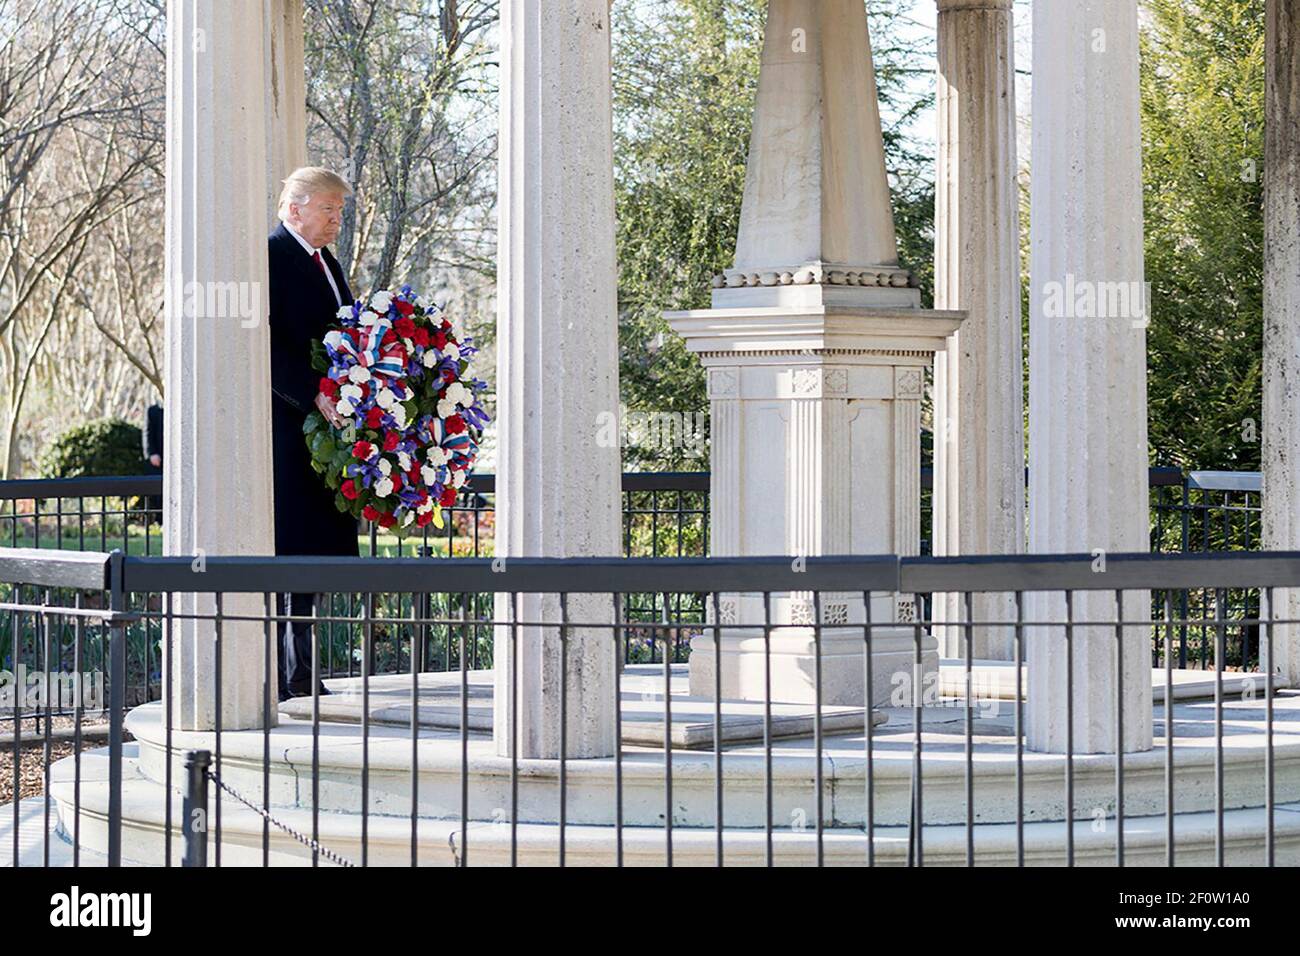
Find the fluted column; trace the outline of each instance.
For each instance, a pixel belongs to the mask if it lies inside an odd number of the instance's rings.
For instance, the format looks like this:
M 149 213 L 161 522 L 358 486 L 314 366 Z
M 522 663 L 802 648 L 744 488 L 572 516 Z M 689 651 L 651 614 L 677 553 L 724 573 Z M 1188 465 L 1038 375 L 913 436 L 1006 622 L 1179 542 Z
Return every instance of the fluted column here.
M 1030 550 L 1036 553 L 1082 553 L 1147 551 L 1149 543 L 1145 320 L 1137 0 L 1080 0 L 1034 5 L 1030 330 Z M 1116 636 L 1112 625 L 1073 628 L 1073 686 L 1068 688 L 1065 626 L 1029 628 L 1028 745 L 1038 751 L 1063 752 L 1067 745 L 1066 702 L 1073 702 L 1073 748 L 1078 753 L 1113 752 L 1116 746 L 1116 694 L 1123 698 L 1125 751 L 1150 749 L 1152 732 L 1149 626 L 1134 625 L 1124 628 L 1122 684 L 1115 663 Z M 1073 610 L 1075 622 L 1116 619 L 1113 591 L 1078 593 Z M 1066 609 L 1060 595 L 1033 594 L 1028 619 L 1065 621 Z M 1124 619 L 1138 622 L 1149 613 L 1148 594 L 1133 592 L 1124 600 Z
M 497 548 L 508 576 L 512 556 L 613 556 L 620 553 L 621 500 L 619 443 L 600 440 L 601 430 L 618 411 L 616 287 L 609 18 L 607 0 L 511 0 L 501 6 L 501 86 L 499 175 Z M 561 688 L 567 690 L 567 756 L 598 757 L 614 752 L 613 672 L 616 651 L 611 628 L 572 629 L 563 655 L 559 627 L 520 626 L 514 653 L 510 627 L 496 628 L 494 730 L 498 753 L 511 753 L 511 699 L 517 698 L 517 754 L 522 757 L 557 757 L 560 752 Z M 610 596 L 574 594 L 567 603 L 570 620 L 613 622 Z M 519 599 L 525 621 L 559 621 L 561 610 L 556 597 L 525 594 Z M 497 620 L 511 619 L 509 601 L 497 600 Z
M 266 0 L 264 37 L 270 83 L 266 93 L 268 222 L 275 222 L 279 194 L 284 180 L 291 171 L 306 165 L 306 94 L 305 85 L 303 0 Z
M 1012 0 L 938 0 L 938 158 L 936 198 L 935 307 L 967 311 L 968 317 L 934 362 L 934 433 L 933 554 L 1023 554 L 1025 547 L 1023 372 Z M 1011 626 L 976 626 L 971 633 L 974 658 L 1007 660 L 1015 656 Z M 973 596 L 974 620 L 1014 621 L 1014 603 L 1009 595 L 985 594 Z M 943 595 L 934 599 L 935 620 L 960 621 L 964 615 L 958 595 Z M 961 630 L 949 626 L 941 636 L 941 647 L 950 657 L 966 653 Z
M 270 412 L 269 333 L 267 323 L 267 100 L 271 86 L 263 34 L 248 27 L 265 23 L 265 0 L 170 0 L 167 18 L 166 328 L 165 552 L 193 557 L 196 588 L 202 589 L 205 555 L 266 555 L 274 552 Z M 178 725 L 186 729 L 213 729 L 217 724 L 215 624 L 178 618 L 173 625 L 173 649 L 164 667 Z M 261 726 L 264 683 L 264 641 L 262 624 L 225 621 L 221 630 L 221 728 L 228 730 Z M 177 594 L 174 610 L 179 614 L 208 614 L 216 609 L 211 595 Z M 221 608 L 225 615 L 262 611 L 261 597 L 229 595 Z
M 1266 38 L 1265 262 L 1264 273 L 1263 406 L 1262 442 L 1264 547 L 1270 550 L 1300 550 L 1300 2 L 1296 0 L 1268 0 Z M 1273 657 L 1268 664 L 1281 684 L 1300 686 L 1300 626 L 1292 624 L 1275 627 Z M 1274 617 L 1293 620 L 1300 618 L 1300 589 L 1277 590 L 1274 595 Z

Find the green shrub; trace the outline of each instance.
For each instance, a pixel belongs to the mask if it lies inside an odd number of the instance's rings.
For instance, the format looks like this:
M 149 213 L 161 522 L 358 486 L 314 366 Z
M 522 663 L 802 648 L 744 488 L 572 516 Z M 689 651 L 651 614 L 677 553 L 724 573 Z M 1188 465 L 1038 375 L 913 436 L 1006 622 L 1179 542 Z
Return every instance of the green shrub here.
M 72 477 L 104 477 L 118 475 L 138 475 L 146 473 L 147 467 L 142 450 L 142 434 L 139 426 L 117 419 L 96 421 L 69 429 L 57 438 L 41 459 L 41 474 L 45 477 L 57 478 Z

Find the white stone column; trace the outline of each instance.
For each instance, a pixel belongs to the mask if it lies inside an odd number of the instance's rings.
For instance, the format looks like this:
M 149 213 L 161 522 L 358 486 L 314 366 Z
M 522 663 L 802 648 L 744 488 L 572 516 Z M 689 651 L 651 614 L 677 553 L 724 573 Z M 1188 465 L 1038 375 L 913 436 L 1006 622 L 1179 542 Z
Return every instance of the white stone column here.
M 194 556 L 195 586 L 202 589 L 204 555 L 266 555 L 274 552 L 270 414 L 269 333 L 267 323 L 267 59 L 260 34 L 248 28 L 264 24 L 265 0 L 170 0 L 167 18 L 167 65 L 165 499 L 164 547 L 167 554 Z M 213 729 L 217 724 L 215 629 L 211 622 L 177 620 L 173 626 L 173 652 L 164 669 L 178 727 L 198 730 Z M 221 727 L 226 730 L 259 727 L 263 716 L 264 642 L 262 624 L 225 622 L 221 634 Z M 211 595 L 177 594 L 174 609 L 179 613 L 211 613 L 215 608 Z M 226 596 L 223 613 L 262 612 L 261 597 Z
M 1140 552 L 1149 548 L 1145 317 L 1137 0 L 1084 0 L 1034 6 L 1030 330 L 1030 551 L 1038 553 Z M 1074 628 L 1073 747 L 1079 753 L 1114 752 L 1116 693 L 1123 694 L 1124 751 L 1148 750 L 1153 740 L 1149 626 L 1125 628 L 1123 681 L 1117 688 L 1114 626 Z M 1063 627 L 1028 628 L 1027 744 L 1036 751 L 1063 752 L 1066 748 L 1067 665 Z M 1077 593 L 1074 620 L 1116 620 L 1113 591 Z M 1065 621 L 1063 601 L 1058 595 L 1029 594 L 1028 619 Z M 1147 592 L 1133 592 L 1125 598 L 1124 619 L 1140 620 L 1150 613 Z
M 734 266 L 715 278 L 711 309 L 666 314 L 667 319 L 707 368 L 711 409 L 711 548 L 714 555 L 915 554 L 919 546 L 920 412 L 925 368 L 962 319 L 959 312 L 921 310 L 919 293 L 898 258 L 865 10 L 860 0 L 770 0 Z M 762 596 L 722 595 L 718 647 L 709 634 L 693 639 L 690 669 L 692 694 L 712 697 L 716 666 L 725 698 L 761 700 L 766 694 Z M 872 598 L 872 622 L 882 626 L 872 632 L 872 703 L 910 702 L 915 686 L 934 683 L 938 660 L 933 637 L 922 632 L 922 668 L 915 674 L 914 602 L 910 595 L 878 594 Z M 861 706 L 865 698 L 862 627 L 866 612 L 861 593 L 821 595 L 822 703 Z M 772 595 L 772 697 L 785 702 L 811 703 L 816 699 L 814 603 L 809 592 Z
M 1267 550 L 1300 550 L 1300 3 L 1295 0 L 1267 0 L 1266 92 L 1265 227 L 1262 462 L 1263 478 L 1263 544 Z M 1275 626 L 1273 659 L 1268 664 L 1280 684 L 1300 686 L 1300 625 Z M 1300 589 L 1280 589 L 1274 592 L 1274 617 L 1293 620 L 1300 618 Z
M 306 94 L 305 85 L 303 0 L 266 0 L 264 33 L 268 75 L 271 79 L 266 94 L 268 223 L 274 225 L 282 182 L 293 170 L 306 165 Z
M 932 550 L 935 555 L 1018 554 L 1025 551 L 1024 419 L 1014 39 L 1011 0 L 938 0 L 938 52 L 935 307 L 967 311 L 967 318 L 934 362 L 934 464 Z M 1008 660 L 1014 657 L 1014 629 L 1008 626 L 975 626 L 971 633 L 974 658 Z M 1014 602 L 1010 595 L 978 594 L 971 601 L 975 621 L 1014 621 Z M 965 619 L 960 595 L 935 595 L 935 620 L 958 621 Z M 964 630 L 949 626 L 940 637 L 941 654 L 964 656 Z
M 613 185 L 610 33 L 607 0 L 511 0 L 501 6 L 501 84 L 499 174 L 497 554 L 509 559 L 520 556 L 616 556 L 620 554 L 621 501 L 619 441 L 601 441 L 602 432 L 617 435 L 618 393 L 615 238 Z M 494 737 L 499 754 L 511 753 L 511 678 L 516 675 L 518 756 L 554 758 L 560 754 L 561 646 L 558 627 L 520 627 L 517 658 L 512 660 L 510 627 L 495 628 Z M 614 753 L 614 642 L 611 628 L 573 629 L 567 642 L 567 756 L 596 757 Z M 613 622 L 609 595 L 574 595 L 568 600 L 570 620 Z M 555 596 L 522 595 L 523 619 L 559 621 L 560 607 Z M 507 598 L 496 603 L 497 620 L 512 618 Z

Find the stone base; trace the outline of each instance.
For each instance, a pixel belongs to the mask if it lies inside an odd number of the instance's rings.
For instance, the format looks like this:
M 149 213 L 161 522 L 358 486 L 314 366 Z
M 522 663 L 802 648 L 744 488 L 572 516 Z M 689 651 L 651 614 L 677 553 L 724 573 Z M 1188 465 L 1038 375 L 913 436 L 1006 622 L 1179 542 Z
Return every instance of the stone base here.
M 322 845 L 357 863 L 360 859 L 361 809 L 367 808 L 371 866 L 411 863 L 411 802 L 418 801 L 418 863 L 510 862 L 511 812 L 518 822 L 519 861 L 552 865 L 558 860 L 561 774 L 567 789 L 564 836 L 568 863 L 612 864 L 620 819 L 628 861 L 663 863 L 665 795 L 672 780 L 674 863 L 716 863 L 717 788 L 725 789 L 721 821 L 727 865 L 764 863 L 764 823 L 773 820 L 779 862 L 812 862 L 818 833 L 811 812 L 820 763 L 827 862 L 863 863 L 868 770 L 863 732 L 827 734 L 820 752 L 811 739 L 781 741 L 768 756 L 762 743 L 730 746 L 719 764 L 707 753 L 674 751 L 667 766 L 661 750 L 625 746 L 621 764 L 610 758 L 530 762 L 517 768 L 517 811 L 513 811 L 512 767 L 483 732 L 468 736 L 468 762 L 458 733 L 426 729 L 414 744 L 405 727 L 371 726 L 367 752 L 356 724 L 323 724 L 318 751 L 312 747 L 312 724 L 284 714 L 268 740 L 260 730 L 222 733 L 222 780 L 257 804 L 263 799 L 265 749 L 271 752 L 268 798 L 275 819 L 308 834 L 318 822 Z M 1285 690 L 1274 698 L 1274 731 L 1270 742 L 1263 698 L 1226 698 L 1224 752 L 1216 752 L 1214 703 L 1174 703 L 1173 777 L 1176 859 L 1181 866 L 1214 864 L 1217 803 L 1224 807 L 1223 845 L 1227 863 L 1261 865 L 1268 824 L 1266 774 L 1272 744 L 1277 862 L 1294 865 L 1300 855 L 1300 693 Z M 976 864 L 1014 863 L 1021 839 L 1027 863 L 1065 864 L 1066 756 L 1016 752 L 1013 712 L 990 717 L 978 707 L 972 721 Z M 174 862 L 179 860 L 180 793 L 163 788 L 168 757 L 163 707 L 155 702 L 128 713 L 121 808 L 124 861 L 161 864 L 166 810 L 170 801 Z M 967 797 L 964 701 L 952 699 L 921 713 L 924 865 L 965 865 Z M 876 862 L 906 863 L 915 735 L 913 711 L 890 709 L 870 744 Z M 1166 817 L 1165 720 L 1155 720 L 1156 750 L 1124 756 L 1125 858 L 1129 864 L 1158 865 L 1165 861 Z M 1115 865 L 1114 756 L 1073 756 L 1075 861 Z M 70 756 L 52 767 L 50 790 L 63 840 L 72 831 L 78 795 L 83 863 L 107 847 L 107 752 L 82 753 L 80 793 L 75 788 L 76 761 Z M 263 818 L 228 796 L 222 799 L 222 865 L 261 865 Z M 43 799 L 32 810 L 20 807 L 20 863 L 38 862 L 42 849 Z M 213 734 L 177 730 L 170 741 L 173 783 L 180 779 L 185 750 L 214 748 Z M 310 850 L 272 826 L 271 864 L 310 864 Z M 12 812 L 0 813 L 0 867 L 10 855 Z M 469 773 L 468 843 L 461 843 L 462 784 Z M 318 821 L 313 816 L 312 759 L 319 767 Z M 1224 770 L 1221 802 L 1212 783 L 1220 761 Z
M 383 675 L 370 678 L 369 699 L 363 697 L 361 678 L 337 678 L 325 682 L 332 693 L 319 699 L 320 718 L 323 722 L 360 723 L 365 702 L 372 726 L 411 727 L 412 720 L 410 675 Z M 762 741 L 766 730 L 773 740 L 809 738 L 814 735 L 816 708 L 797 702 L 775 702 L 769 709 L 754 701 L 724 701 L 718 714 L 723 746 Z M 635 664 L 626 666 L 620 684 L 621 740 L 625 746 L 663 747 L 665 739 L 664 681 L 662 664 Z M 667 738 L 674 749 L 713 749 L 715 708 L 712 699 L 688 696 L 688 664 L 671 664 L 671 696 Z M 462 680 L 458 672 L 420 674 L 416 719 L 420 728 L 460 731 Z M 471 732 L 492 733 L 494 724 L 494 671 L 488 670 L 466 673 L 466 728 Z M 822 727 L 824 734 L 864 732 L 864 711 L 860 701 L 855 705 L 821 707 Z M 311 721 L 312 698 L 302 697 L 279 704 L 280 715 Z M 883 714 L 872 712 L 873 726 L 885 722 Z
M 937 642 L 928 632 L 922 631 L 920 676 L 915 675 L 916 637 L 912 626 L 875 628 L 871 641 L 871 706 L 912 706 L 914 687 L 920 685 L 923 701 L 937 697 L 939 669 Z M 862 628 L 823 628 L 821 638 L 821 704 L 841 706 L 863 706 L 866 671 Z M 770 675 L 772 701 L 786 703 L 816 703 L 816 686 L 813 629 L 784 627 L 771 636 Z M 722 660 L 721 688 L 723 700 L 765 700 L 767 693 L 764 638 L 752 629 L 730 632 L 724 627 L 721 632 Z M 712 699 L 714 692 L 715 647 L 711 634 L 692 638 L 690 664 L 690 696 Z

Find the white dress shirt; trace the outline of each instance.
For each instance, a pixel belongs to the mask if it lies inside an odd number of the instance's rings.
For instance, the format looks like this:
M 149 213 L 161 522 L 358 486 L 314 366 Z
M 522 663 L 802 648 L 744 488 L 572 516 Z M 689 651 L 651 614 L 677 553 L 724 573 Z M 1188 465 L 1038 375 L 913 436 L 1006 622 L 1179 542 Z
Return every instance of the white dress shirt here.
M 310 257 L 319 254 L 320 250 L 314 247 L 293 227 L 287 222 L 280 220 L 285 228 L 298 242 Z M 331 270 L 321 257 L 321 264 L 325 266 L 323 270 L 335 297 L 337 305 L 343 305 L 341 295 Z

